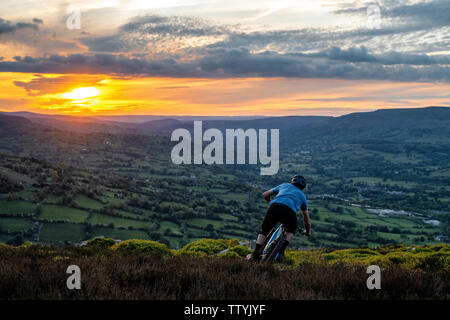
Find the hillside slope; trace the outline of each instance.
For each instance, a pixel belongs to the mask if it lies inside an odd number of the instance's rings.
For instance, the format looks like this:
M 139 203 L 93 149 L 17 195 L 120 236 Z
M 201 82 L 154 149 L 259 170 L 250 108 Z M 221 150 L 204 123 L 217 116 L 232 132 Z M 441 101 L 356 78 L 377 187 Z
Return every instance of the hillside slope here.
M 343 142 L 349 142 L 367 139 L 387 140 L 397 142 L 429 142 L 443 144 L 450 142 L 450 108 L 442 107 L 427 107 L 429 108 L 407 109 L 377 110 L 373 112 L 359 113 L 355 113 L 325 120 L 321 122 L 311 124 L 301 129 L 296 128 L 289 130 L 288 137 L 294 136 L 301 137 L 308 140 L 319 140 L 330 143 Z
M 201 240 L 177 251 L 170 251 L 159 243 L 131 240 L 116 244 L 112 239 L 99 239 L 81 247 L 57 247 L 29 245 L 18 247 L 0 246 L 0 299 L 157 299 L 197 300 L 312 299 L 448 299 L 450 295 L 449 246 L 417 247 L 387 247 L 376 250 L 361 249 L 329 251 L 324 250 L 287 252 L 289 264 L 273 265 L 248 263 L 237 252 L 246 254 L 246 249 L 232 240 Z M 69 265 L 78 265 L 82 271 L 81 290 L 68 290 L 62 285 L 68 278 L 66 271 Z M 381 268 L 381 290 L 368 290 L 366 283 L 368 276 L 367 265 L 376 262 Z M 236 255 L 215 255 L 226 246 Z

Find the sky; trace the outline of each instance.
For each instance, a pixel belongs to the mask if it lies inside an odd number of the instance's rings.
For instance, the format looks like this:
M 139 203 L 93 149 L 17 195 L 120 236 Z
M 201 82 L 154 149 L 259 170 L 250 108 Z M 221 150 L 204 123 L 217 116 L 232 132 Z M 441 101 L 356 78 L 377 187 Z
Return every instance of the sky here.
M 100 0 L 78 1 L 48 0 L 0 0 L 0 111 L 21 111 L 81 115 L 276 115 L 336 115 L 387 108 L 410 108 L 432 106 L 450 106 L 450 0 L 421 1 L 401 0 L 362 1 L 240 0 Z

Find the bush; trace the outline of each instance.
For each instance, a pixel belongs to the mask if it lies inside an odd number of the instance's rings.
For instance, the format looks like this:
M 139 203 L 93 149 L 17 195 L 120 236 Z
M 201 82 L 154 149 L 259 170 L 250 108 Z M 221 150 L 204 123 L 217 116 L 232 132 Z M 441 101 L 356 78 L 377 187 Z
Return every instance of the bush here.
M 322 256 L 322 250 L 305 251 L 295 250 L 287 250 L 285 254 L 285 263 L 291 265 L 298 267 L 309 266 L 307 267 L 314 268 L 326 264 L 326 259 L 337 259 L 337 256 Z
M 210 239 L 201 239 L 194 242 L 188 244 L 178 251 L 182 255 L 198 255 L 199 251 L 205 255 L 213 255 L 217 254 L 222 251 L 231 247 L 237 246 L 239 243 L 239 241 L 235 239 L 227 240 L 229 239 L 220 239 L 216 240 Z
M 131 253 L 135 254 L 138 253 L 142 253 L 156 257 L 164 257 L 172 255 L 172 251 L 165 245 L 154 241 L 142 240 L 135 239 L 131 239 L 118 243 L 111 247 L 114 251 L 124 253 Z
M 114 239 L 110 238 L 105 238 L 97 237 L 95 238 L 90 240 L 84 245 L 87 247 L 94 247 L 105 248 L 109 248 L 115 244 L 116 242 Z
M 26 248 L 30 247 L 32 244 L 30 241 L 25 241 L 21 246 L 21 247 Z
M 249 253 L 253 252 L 252 251 L 245 247 L 240 245 L 230 247 L 229 252 L 237 253 L 236 254 L 241 257 L 246 257 Z
M 16 235 L 14 238 L 7 241 L 6 244 L 14 246 L 19 246 L 23 244 L 24 243 L 24 239 L 23 239 L 22 235 Z

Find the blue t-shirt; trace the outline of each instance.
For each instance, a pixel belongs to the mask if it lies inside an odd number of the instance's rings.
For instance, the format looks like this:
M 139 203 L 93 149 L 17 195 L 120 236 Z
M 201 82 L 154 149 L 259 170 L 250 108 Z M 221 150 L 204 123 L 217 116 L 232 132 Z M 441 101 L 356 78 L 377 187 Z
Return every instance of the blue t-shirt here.
M 284 183 L 272 189 L 276 195 L 275 199 L 268 204 L 278 203 L 286 205 L 292 209 L 296 213 L 300 210 L 298 209 L 307 210 L 308 206 L 306 198 L 303 192 L 297 187 L 290 183 Z

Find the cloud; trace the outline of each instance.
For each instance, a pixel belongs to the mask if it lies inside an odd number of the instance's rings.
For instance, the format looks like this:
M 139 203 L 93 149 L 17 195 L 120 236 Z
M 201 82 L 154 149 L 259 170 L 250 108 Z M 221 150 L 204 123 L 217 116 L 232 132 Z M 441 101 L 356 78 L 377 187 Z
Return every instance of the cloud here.
M 385 65 L 405 64 L 410 65 L 424 65 L 441 64 L 446 65 L 450 64 L 450 55 L 439 55 L 429 56 L 425 54 L 415 54 L 403 53 L 392 51 L 380 54 L 370 54 L 365 46 L 357 48 L 342 49 L 338 47 L 332 47 L 325 50 L 309 54 L 299 54 L 305 56 L 327 58 L 327 59 L 351 62 L 366 62 L 379 63 Z
M 316 78 L 367 79 L 401 81 L 450 82 L 450 67 L 443 65 L 427 65 L 413 66 L 405 64 L 386 65 L 369 62 L 342 61 L 305 55 L 280 54 L 275 52 L 252 53 L 245 49 L 236 50 L 210 49 L 205 55 L 194 60 L 184 61 L 178 61 L 174 59 L 142 59 L 130 58 L 124 55 L 101 54 L 89 55 L 78 54 L 65 56 L 53 55 L 49 57 L 34 58 L 30 57 L 16 57 L 15 61 L 0 61 L 0 71 L 7 72 L 50 73 L 103 74 L 145 76 L 187 77 L 215 78 L 236 77 L 283 77 Z
M 40 74 L 36 74 L 32 80 L 26 82 L 22 81 L 14 81 L 13 84 L 18 87 L 24 88 L 27 92 L 29 96 L 40 96 L 46 94 L 53 94 L 62 92 L 75 85 L 82 87 L 95 85 L 100 86 L 99 82 L 105 78 L 97 75 L 84 75 L 83 77 L 71 75 L 55 77 L 46 77 Z M 22 61 L 20 58 L 18 61 Z
M 364 27 L 342 30 L 338 28 L 310 28 L 283 30 L 246 30 L 239 26 L 216 24 L 210 21 L 193 17 L 148 15 L 135 17 L 107 36 L 97 36 L 87 32 L 79 33 L 77 39 L 81 45 L 87 46 L 88 50 L 73 54 L 47 54 L 40 57 L 25 56 L 0 61 L 0 71 L 47 73 L 106 74 L 120 76 L 152 76 L 218 78 L 233 77 L 281 77 L 363 79 L 402 81 L 450 82 L 450 54 L 425 54 L 426 50 L 432 47 L 434 51 L 441 52 L 448 50 L 449 37 L 442 36 L 434 29 L 433 34 L 423 33 L 423 43 L 419 46 L 415 43 L 419 41 L 408 27 L 415 23 L 421 8 L 428 19 L 437 18 L 433 27 L 442 26 L 444 31 L 448 21 L 441 20 L 441 14 L 433 11 L 447 10 L 448 4 L 439 0 L 419 5 L 403 1 L 399 4 L 392 1 L 381 2 L 382 14 L 389 17 L 407 16 L 406 22 L 385 25 L 380 29 Z M 368 3 L 357 2 L 354 7 L 343 6 L 333 12 L 338 15 L 365 13 Z M 68 45 L 65 51 L 81 49 L 75 43 L 67 42 L 59 46 Z M 43 22 L 39 19 L 34 18 L 35 27 Z M 52 48 L 52 42 L 46 41 L 42 43 Z M 9 27 L 18 26 L 8 22 Z M 25 41 L 31 42 L 31 37 Z
M 219 24 L 203 19 L 180 16 L 143 15 L 134 18 L 120 27 L 113 33 L 106 36 L 97 36 L 86 34 L 78 39 L 82 44 L 88 47 L 91 52 L 100 53 L 137 53 L 160 58 L 172 58 L 176 55 L 189 58 L 205 48 L 246 49 L 253 52 L 274 51 L 280 53 L 297 53 L 324 50 L 331 47 L 354 48 L 363 46 L 373 52 L 401 51 L 407 53 L 414 54 L 430 51 L 446 51 L 450 43 L 450 38 L 444 36 L 449 33 L 448 11 L 448 1 L 438 1 L 424 4 L 424 9 L 417 5 L 403 4 L 402 8 L 397 2 L 385 1 L 380 3 L 382 24 L 380 28 L 375 28 L 368 22 L 366 9 L 374 2 L 358 3 L 354 7 L 331 11 L 338 16 L 345 14 L 349 15 L 349 26 L 330 26 L 326 28 L 309 28 L 268 30 L 251 28 L 240 25 L 229 25 Z M 422 8 L 426 19 L 434 23 L 423 23 L 420 14 Z M 360 19 L 354 19 L 357 15 L 362 15 Z M 406 12 L 402 17 L 403 6 Z
M 169 17 L 153 15 L 137 16 L 129 22 L 123 25 L 112 35 L 98 37 L 87 35 L 79 39 L 82 44 L 88 46 L 91 52 L 118 52 L 125 53 L 146 50 L 154 52 L 159 51 L 173 52 L 181 48 L 186 48 L 198 46 L 204 46 L 205 44 L 217 41 L 217 37 L 226 35 L 231 31 L 225 26 L 216 25 L 208 21 L 202 19 L 191 17 L 173 16 Z
M 435 0 L 423 2 L 398 1 L 387 0 L 383 1 L 371 1 L 348 7 L 332 11 L 334 14 L 357 15 L 367 15 L 367 8 L 370 6 L 377 6 L 380 10 L 381 19 L 393 19 L 395 23 L 406 26 L 411 29 L 420 30 L 432 28 L 441 28 L 445 26 L 450 26 L 450 21 L 449 17 L 450 11 L 450 2 L 447 0 Z
M 47 28 L 42 27 L 44 20 L 37 18 L 33 18 L 32 23 L 22 22 L 12 22 L 0 18 L 0 45 L 4 45 L 2 52 L 4 55 L 5 60 L 10 59 L 19 52 L 23 55 L 28 55 L 32 56 L 39 55 L 45 55 L 57 52 L 60 53 L 70 53 L 79 52 L 84 49 L 76 42 L 61 36 L 58 38 L 55 31 Z
M 5 72 L 47 73 L 72 74 L 102 74 L 125 75 L 167 76 L 176 76 L 187 77 L 191 75 L 198 74 L 206 77 L 206 75 L 195 70 L 195 65 L 188 63 L 180 63 L 170 59 L 156 60 L 149 60 L 130 58 L 123 55 L 101 54 L 90 55 L 76 54 L 64 56 L 58 55 L 52 55 L 48 57 L 33 58 L 31 57 L 16 57 L 14 61 L 4 61 L 0 62 L 0 71 Z
M 27 29 L 32 29 L 36 31 L 39 30 L 38 24 L 42 23 L 42 20 L 37 21 L 36 22 L 34 18 L 32 23 L 21 22 L 13 23 L 10 21 L 0 18 L 0 35 L 9 33 L 13 33 L 18 30 Z
M 136 32 L 139 33 L 177 36 L 204 36 L 219 35 L 228 32 L 226 27 L 213 24 L 206 20 L 192 17 L 174 16 L 169 17 L 153 15 L 142 16 L 136 17 L 129 22 L 120 27 L 119 31 L 130 33 Z

